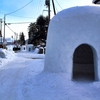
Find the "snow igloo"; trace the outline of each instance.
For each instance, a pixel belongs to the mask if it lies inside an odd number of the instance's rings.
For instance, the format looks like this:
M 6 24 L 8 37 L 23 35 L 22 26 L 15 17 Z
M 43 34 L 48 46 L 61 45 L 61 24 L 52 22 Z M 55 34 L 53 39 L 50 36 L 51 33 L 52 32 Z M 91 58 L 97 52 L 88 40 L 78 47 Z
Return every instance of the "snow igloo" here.
M 92 80 L 96 80 L 100 81 L 100 7 L 94 6 L 80 6 L 78 7 L 74 7 L 63 10 L 51 19 L 48 31 L 47 42 L 46 48 L 45 65 L 44 70 L 47 71 L 57 73 L 67 73 L 68 76 L 67 77 L 68 80 L 71 80 L 78 76 L 92 76 L 90 77 L 94 79 Z

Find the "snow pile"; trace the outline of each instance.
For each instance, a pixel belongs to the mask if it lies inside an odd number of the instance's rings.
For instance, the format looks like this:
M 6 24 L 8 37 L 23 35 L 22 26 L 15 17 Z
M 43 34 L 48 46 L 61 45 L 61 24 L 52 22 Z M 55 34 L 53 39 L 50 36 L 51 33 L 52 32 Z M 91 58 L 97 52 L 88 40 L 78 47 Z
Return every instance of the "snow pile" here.
M 14 59 L 15 55 L 16 54 L 12 51 L 11 51 L 4 49 L 0 49 L 0 65 L 3 65 L 9 62 Z
M 27 58 L 34 59 L 44 59 L 45 57 L 45 55 L 44 54 L 38 55 L 40 54 L 37 54 L 39 50 L 37 47 L 35 50 L 31 51 L 31 52 L 25 49 L 26 50 L 22 50 L 24 49 L 25 46 L 22 46 L 23 49 L 22 48 L 19 52 L 15 53 L 13 50 L 14 45 L 8 45 L 7 47 L 7 51 L 6 49 L 2 49 L 1 47 L 0 52 L 0 68 L 2 64 L 2 67 L 4 65 L 15 59 L 17 57 L 14 55 L 17 55 L 17 53 L 21 55 L 19 56 L 22 56 L 23 58 L 23 56 Z M 25 52 L 26 54 L 27 55 L 24 54 Z
M 13 51 L 13 47 L 16 45 L 8 45 L 6 46 L 8 51 Z
M 5 58 L 5 54 L 0 48 L 0 58 Z
M 34 53 L 38 54 L 37 53 L 39 52 L 39 48 L 35 48 Z

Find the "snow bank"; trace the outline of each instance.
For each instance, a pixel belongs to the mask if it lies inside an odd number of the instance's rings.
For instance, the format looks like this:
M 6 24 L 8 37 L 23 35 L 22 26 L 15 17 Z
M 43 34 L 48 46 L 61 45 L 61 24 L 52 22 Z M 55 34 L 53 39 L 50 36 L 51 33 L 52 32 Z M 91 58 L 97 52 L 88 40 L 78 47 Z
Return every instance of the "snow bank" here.
M 0 58 L 5 58 L 5 54 L 0 48 Z
M 15 55 L 15 53 L 14 52 L 10 50 L 11 51 L 4 49 L 0 49 L 0 68 L 1 66 L 1 65 L 5 65 L 6 64 L 12 60 L 14 59 Z

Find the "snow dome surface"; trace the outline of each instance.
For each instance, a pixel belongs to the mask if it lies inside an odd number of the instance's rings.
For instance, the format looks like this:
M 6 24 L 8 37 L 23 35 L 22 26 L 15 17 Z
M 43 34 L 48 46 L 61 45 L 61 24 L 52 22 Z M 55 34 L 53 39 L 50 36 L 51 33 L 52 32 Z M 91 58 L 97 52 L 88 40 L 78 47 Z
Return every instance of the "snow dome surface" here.
M 82 6 L 78 7 L 74 7 L 67 9 L 64 10 L 58 13 L 50 22 L 49 28 L 48 31 L 46 53 L 45 62 L 45 66 L 44 70 L 46 71 L 53 72 L 67 72 L 69 75 L 69 79 L 72 79 L 74 63 L 74 54 L 76 49 L 81 45 L 86 45 L 90 47 L 93 53 L 93 59 L 95 78 L 96 80 L 100 80 L 100 42 L 100 7 L 94 6 Z M 85 52 L 84 49 L 83 52 Z

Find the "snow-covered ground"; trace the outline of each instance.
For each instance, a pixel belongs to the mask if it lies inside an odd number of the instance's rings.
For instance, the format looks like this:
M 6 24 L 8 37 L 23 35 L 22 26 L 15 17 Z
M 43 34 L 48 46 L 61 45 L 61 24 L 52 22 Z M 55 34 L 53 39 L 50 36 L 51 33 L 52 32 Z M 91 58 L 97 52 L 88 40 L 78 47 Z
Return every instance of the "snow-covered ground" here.
M 53 73 L 45 72 L 43 71 L 44 67 L 45 54 L 37 54 L 33 52 L 29 52 L 23 51 L 16 53 L 15 53 L 11 50 L 2 50 L 1 48 L 0 52 L 4 52 L 5 56 L 4 58 L 0 58 L 0 100 L 100 100 L 100 83 L 99 81 L 95 81 L 93 82 L 84 80 L 82 81 L 73 81 L 67 80 L 67 73 Z

